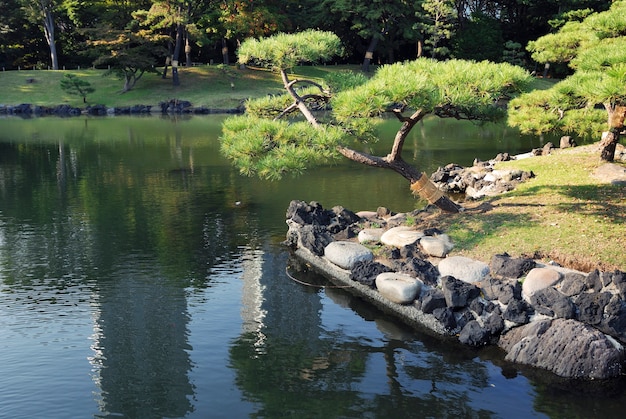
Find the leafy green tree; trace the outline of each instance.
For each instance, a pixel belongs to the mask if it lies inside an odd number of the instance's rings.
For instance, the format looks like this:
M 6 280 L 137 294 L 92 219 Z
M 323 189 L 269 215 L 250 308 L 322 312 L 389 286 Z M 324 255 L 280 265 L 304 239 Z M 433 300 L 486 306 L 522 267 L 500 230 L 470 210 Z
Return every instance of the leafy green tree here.
M 106 26 L 89 31 L 92 37 L 88 44 L 99 52 L 98 58 L 94 62 L 94 66 L 108 66 L 105 75 L 114 74 L 124 80 L 123 93 L 132 89 L 145 72 L 158 72 L 155 68 L 159 59 L 164 58 L 167 52 L 163 46 L 164 42 L 163 36 L 155 35 L 147 31 L 135 30 L 116 30 Z
M 405 41 L 417 40 L 419 32 L 414 27 L 416 8 L 420 2 L 404 0 L 391 2 L 386 0 L 325 0 L 321 3 L 323 8 L 333 14 L 339 15 L 342 22 L 349 24 L 351 29 L 364 39 L 369 41 L 365 52 L 362 67 L 363 71 L 368 72 L 370 64 L 380 41 L 400 38 Z M 387 45 L 393 45 L 389 41 Z
M 282 34 L 260 40 L 251 39 L 244 42 L 240 48 L 239 61 L 243 63 L 253 61 L 279 71 L 287 93 L 283 96 L 247 101 L 247 115 L 229 118 L 223 124 L 222 152 L 240 168 L 241 173 L 271 179 L 279 178 L 286 173 L 299 174 L 310 165 L 322 163 L 341 156 L 362 164 L 393 170 L 409 180 L 413 191 L 446 211 L 458 211 L 458 207 L 438 190 L 427 176 L 402 158 L 403 145 L 412 128 L 427 115 L 468 120 L 493 121 L 501 119 L 506 114 L 500 103 L 524 90 L 531 79 L 530 75 L 520 68 L 506 64 L 479 63 L 455 60 L 440 62 L 422 58 L 414 61 L 383 66 L 370 80 L 361 75 L 346 75 L 326 86 L 307 80 L 289 79 L 287 70 L 301 62 L 326 60 L 339 51 L 339 39 L 333 33 L 310 31 L 291 35 Z M 394 115 L 400 123 L 390 154 L 384 157 L 374 156 L 351 148 L 352 142 L 375 141 L 375 125 L 384 114 Z M 331 111 L 315 116 L 311 109 L 331 99 Z
M 529 44 L 528 48 L 532 53 L 532 58 L 541 63 L 560 62 L 568 63 L 575 72 L 548 90 L 531 92 L 512 101 L 510 105 L 509 123 L 520 128 L 524 132 L 542 133 L 556 131 L 598 136 L 603 131 L 601 158 L 607 161 L 613 161 L 616 147 L 623 129 L 626 110 L 626 1 L 615 1 L 608 11 L 590 15 L 582 21 L 571 21 L 562 26 L 557 33 L 544 36 Z M 604 107 L 604 111 L 600 110 L 598 106 Z
M 450 50 L 445 44 L 454 34 L 457 15 L 453 0 L 424 0 L 421 5 L 423 12 L 421 15 L 422 23 L 417 24 L 417 28 L 421 29 L 425 35 L 424 44 L 431 54 L 431 58 L 439 57 L 444 58 L 450 56 Z
M 88 94 L 93 93 L 96 89 L 87 81 L 81 79 L 75 75 L 71 74 L 65 74 L 63 78 L 60 81 L 60 85 L 62 89 L 69 94 L 74 95 L 81 96 L 83 99 L 83 103 L 87 102 L 86 98 Z
M 497 62 L 501 61 L 503 49 L 503 36 L 499 20 L 481 12 L 476 12 L 469 17 L 457 32 L 453 42 L 453 56 L 460 59 L 487 60 Z

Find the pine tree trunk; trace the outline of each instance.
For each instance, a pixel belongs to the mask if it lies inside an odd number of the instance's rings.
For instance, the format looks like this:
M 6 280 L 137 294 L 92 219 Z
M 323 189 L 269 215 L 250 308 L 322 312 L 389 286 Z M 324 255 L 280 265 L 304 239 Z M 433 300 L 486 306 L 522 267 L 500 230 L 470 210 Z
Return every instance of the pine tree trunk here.
M 43 8 L 44 16 L 44 32 L 50 51 L 52 70 L 59 70 L 58 60 L 58 56 L 56 47 L 55 34 L 54 19 L 52 13 L 48 8 Z
M 600 141 L 601 153 L 601 160 L 608 162 L 613 162 L 616 148 L 620 135 L 618 130 L 611 130 L 603 133 L 601 143 Z
M 624 122 L 626 115 L 626 106 L 613 106 L 608 103 L 603 104 L 608 114 L 608 121 L 609 131 L 604 133 L 603 134 L 600 144 L 601 148 L 601 159 L 608 162 L 613 162 L 617 144 L 620 138 L 620 132 L 624 127 Z
M 364 60 L 362 66 L 362 71 L 365 72 L 369 72 L 369 67 L 370 63 L 373 58 L 373 54 L 375 50 L 378 43 L 378 37 L 374 35 L 371 39 L 369 45 L 365 54 Z

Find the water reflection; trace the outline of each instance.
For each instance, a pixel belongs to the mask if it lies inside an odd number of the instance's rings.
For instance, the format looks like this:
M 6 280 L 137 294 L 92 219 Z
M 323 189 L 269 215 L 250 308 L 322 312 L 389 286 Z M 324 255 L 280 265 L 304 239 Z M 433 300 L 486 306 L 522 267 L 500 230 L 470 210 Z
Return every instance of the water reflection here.
M 93 393 L 98 405 L 97 416 L 156 417 L 183 417 L 193 412 L 194 387 L 188 376 L 192 369 L 187 292 L 189 286 L 205 289 L 211 287 L 215 267 L 237 253 L 241 243 L 254 244 L 258 229 L 255 215 L 250 213 L 251 206 L 232 207 L 230 189 L 237 190 L 229 166 L 214 167 L 206 163 L 216 155 L 204 152 L 201 167 L 195 167 L 194 148 L 184 142 L 179 128 L 161 134 L 162 142 L 148 146 L 145 132 L 129 128 L 118 143 L 97 144 L 97 130 L 86 123 L 82 128 L 71 132 L 60 141 L 51 141 L 34 134 L 26 143 L 0 142 L 0 267 L 2 318 L 15 317 L 15 324 L 2 324 L 0 334 L 7 337 L 27 327 L 30 321 L 45 322 L 44 328 L 32 335 L 27 333 L 4 353 L 5 359 L 20 359 L 18 345 L 32 345 L 33 358 L 44 359 L 51 350 L 40 344 L 58 337 L 75 340 L 64 319 L 77 306 L 81 307 L 81 328 L 91 322 L 91 332 L 81 337 L 90 341 L 91 352 L 87 356 L 95 389 Z M 60 416 L 83 416 L 89 409 L 83 400 L 48 412 Z M 37 416 L 36 404 L 25 402 L 31 399 L 33 384 L 25 382 L 17 402 Z M 52 389 L 57 380 L 47 377 L 44 386 L 53 386 L 45 393 L 58 400 L 63 397 Z M 71 386 L 59 375 L 63 388 Z M 153 159 L 145 165 L 143 159 Z
M 624 391 L 598 397 L 573 395 L 502 361 L 502 355 L 473 350 L 408 329 L 339 289 L 306 286 L 290 280 L 289 273 L 312 284 L 325 285 L 325 280 L 299 266 L 278 243 L 285 238 L 284 213 L 291 199 L 318 200 L 326 207 L 342 205 L 355 210 L 386 206 L 402 212 L 418 206 L 407 191 L 407 183 L 396 175 L 346 162 L 273 184 L 241 177 L 219 154 L 219 118 L 194 118 L 184 121 L 153 118 L 77 119 L 1 120 L 0 139 L 0 412 L 7 417 L 367 417 L 512 417 L 576 415 L 614 414 L 624 403 Z M 422 167 L 476 156 L 453 138 L 438 143 L 432 132 L 446 132 L 426 123 L 405 150 L 424 160 Z M 490 157 L 501 150 L 498 144 L 480 151 Z M 465 133 L 484 144 L 482 131 Z M 495 141 L 512 141 L 506 134 L 494 134 Z M 455 149 L 444 157 L 453 142 Z
M 257 330 L 246 329 L 230 348 L 231 365 L 237 372 L 236 382 L 246 398 L 260 406 L 253 417 L 301 416 L 332 417 L 393 417 L 411 412 L 428 412 L 429 417 L 461 416 L 466 417 L 489 417 L 494 413 L 475 404 L 473 392 L 489 389 L 487 366 L 478 360 L 472 351 L 441 351 L 446 342 L 424 336 L 418 340 L 413 330 L 404 327 L 386 317 L 377 310 L 339 289 L 307 287 L 290 280 L 281 268 L 282 264 L 267 263 L 255 287 L 263 296 L 260 312 L 264 313 L 263 321 L 257 323 Z M 300 270 L 296 275 L 304 282 L 323 283 L 323 278 Z M 357 317 L 375 324 L 379 334 L 364 329 Z M 329 303 L 342 309 L 343 315 L 329 314 Z M 291 259 L 288 264 L 296 268 L 300 263 Z

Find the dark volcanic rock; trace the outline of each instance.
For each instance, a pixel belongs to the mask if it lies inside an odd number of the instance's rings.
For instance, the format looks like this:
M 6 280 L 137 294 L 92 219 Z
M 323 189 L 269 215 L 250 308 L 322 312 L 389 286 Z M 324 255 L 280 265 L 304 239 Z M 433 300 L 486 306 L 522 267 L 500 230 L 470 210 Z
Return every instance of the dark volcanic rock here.
M 600 278 L 600 272 L 596 269 L 588 274 L 586 278 L 585 284 L 587 289 L 595 291 L 599 291 L 603 288 L 602 282 Z
M 439 273 L 436 267 L 428 261 L 418 257 L 414 257 L 401 264 L 400 269 L 401 272 L 421 279 L 424 284 L 429 285 L 436 285 Z
M 480 295 L 480 289 L 474 285 L 457 279 L 451 276 L 446 276 L 441 279 L 443 292 L 445 297 L 447 307 L 458 308 L 465 307 L 469 302 Z
M 467 323 L 460 332 L 459 339 L 460 342 L 471 346 L 483 346 L 489 343 L 490 334 L 488 330 L 481 326 L 476 320 L 472 320 Z
M 479 284 L 486 299 L 491 300 L 498 300 L 503 304 L 509 304 L 509 302 L 515 299 L 521 299 L 521 284 L 516 281 L 504 281 L 488 277 L 487 278 L 479 283 Z
M 314 201 L 308 204 L 302 201 L 293 200 L 291 201 L 285 217 L 302 226 L 312 224 L 326 226 L 330 223 L 333 213 L 332 211 L 326 210 L 318 203 Z
M 457 325 L 455 317 L 454 312 L 450 307 L 441 307 L 435 309 L 432 313 L 439 322 L 447 329 L 454 329 Z
M 421 300 L 421 308 L 424 313 L 433 313 L 435 309 L 442 308 L 446 308 L 446 303 L 445 298 L 443 293 L 440 289 L 436 288 L 432 288 L 423 293 Z
M 375 287 L 375 281 L 377 276 L 381 273 L 393 271 L 388 267 L 380 263 L 373 261 L 357 261 L 353 267 L 350 274 L 350 279 L 357 281 L 363 284 L 371 287 Z
M 508 278 L 519 278 L 523 276 L 536 266 L 536 262 L 534 260 L 526 258 L 511 258 L 508 254 L 504 253 L 493 256 L 490 262 L 490 267 L 492 274 Z
M 528 322 L 529 318 L 529 307 L 524 301 L 520 300 L 512 300 L 508 305 L 503 315 L 504 319 L 520 324 L 524 324 Z
M 493 312 L 484 322 L 484 328 L 489 331 L 492 336 L 496 336 L 500 334 L 504 329 L 505 325 L 504 320 L 500 314 Z
M 575 307 L 572 301 L 553 287 L 548 287 L 535 292 L 531 297 L 531 304 L 536 311 L 544 315 L 568 319 L 575 317 L 576 312 Z
M 602 321 L 604 313 L 604 309 L 611 299 L 611 294 L 606 292 L 602 293 L 584 293 L 579 296 L 576 301 L 576 305 L 578 308 L 578 320 L 591 325 L 597 325 Z
M 622 364 L 624 360 L 624 353 L 615 347 L 611 341 L 602 333 L 594 328 L 571 319 L 557 319 L 553 320 L 541 320 L 513 329 L 499 339 L 499 344 L 507 353 L 505 360 L 547 369 L 562 377 L 593 379 L 606 379 L 620 376 L 622 372 Z
M 562 281 L 560 291 L 565 295 L 571 297 L 577 295 L 586 290 L 586 278 L 584 274 L 572 272 L 564 273 L 564 277 Z
M 323 226 L 315 225 L 306 225 L 300 227 L 296 232 L 291 228 L 287 235 L 287 238 L 284 243 L 286 245 L 293 248 L 304 248 L 321 257 L 324 253 L 324 248 L 333 241 L 331 234 Z

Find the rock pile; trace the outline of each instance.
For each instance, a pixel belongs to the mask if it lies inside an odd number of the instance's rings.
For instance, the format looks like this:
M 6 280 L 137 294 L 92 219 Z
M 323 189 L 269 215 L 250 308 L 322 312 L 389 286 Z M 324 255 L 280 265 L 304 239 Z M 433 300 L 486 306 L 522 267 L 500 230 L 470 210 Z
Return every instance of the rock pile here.
M 449 237 L 437 229 L 421 231 L 402 225 L 406 215 L 393 215 L 386 211 L 354 213 L 342 207 L 326 210 L 317 202 L 292 201 L 287 212 L 288 234 L 285 242 L 302 259 L 333 281 L 350 286 L 349 290 L 412 325 L 424 327 L 446 336 L 457 336 L 461 343 L 477 347 L 495 343 L 505 350 L 507 360 L 546 369 L 561 377 L 581 379 L 603 379 L 617 377 L 624 371 L 626 332 L 626 273 L 620 271 L 583 273 L 549 265 L 543 265 L 531 259 L 511 257 L 505 253 L 495 255 L 489 264 L 460 256 L 447 256 L 453 245 Z M 367 245 L 377 247 L 376 256 Z
M 8 115 L 25 117 L 38 116 L 79 116 L 83 114 L 93 116 L 118 115 L 148 115 L 152 114 L 153 105 L 147 105 L 139 104 L 131 106 L 119 107 L 107 107 L 101 104 L 95 105 L 90 105 L 83 109 L 65 104 L 50 107 L 34 105 L 25 103 L 17 105 L 0 105 L 0 115 Z M 190 101 L 173 99 L 171 100 L 159 103 L 160 114 L 194 114 L 198 115 L 219 114 L 234 114 L 243 113 L 244 109 L 242 105 L 236 108 L 208 108 L 204 106 L 196 107 L 192 106 Z
M 493 168 L 497 162 L 515 159 L 506 153 L 500 153 L 494 159 L 484 162 L 476 159 L 472 167 L 465 167 L 455 164 L 449 164 L 444 167 L 440 167 L 431 175 L 431 181 L 441 190 L 451 194 L 464 194 L 469 198 L 477 199 L 486 196 L 491 196 L 512 190 L 516 187 L 519 183 L 534 177 L 534 173 L 520 170 L 497 170 Z

